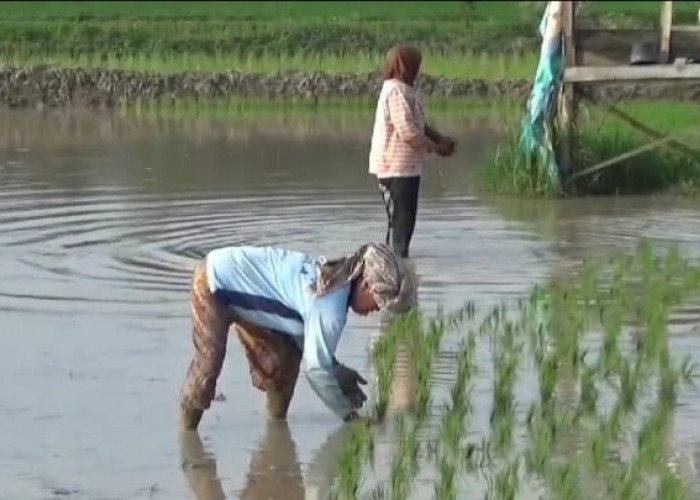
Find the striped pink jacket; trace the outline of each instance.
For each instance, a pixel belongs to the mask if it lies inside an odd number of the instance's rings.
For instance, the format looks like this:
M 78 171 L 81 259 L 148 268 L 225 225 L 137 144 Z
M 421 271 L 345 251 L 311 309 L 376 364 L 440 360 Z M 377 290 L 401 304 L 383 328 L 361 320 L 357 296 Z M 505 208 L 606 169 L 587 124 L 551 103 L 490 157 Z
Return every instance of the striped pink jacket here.
M 369 158 L 369 172 L 379 178 L 421 175 L 427 159 L 427 152 L 424 141 L 425 133 L 425 118 L 423 105 L 419 96 L 414 88 L 397 79 L 384 81 L 379 97 L 375 114 Z

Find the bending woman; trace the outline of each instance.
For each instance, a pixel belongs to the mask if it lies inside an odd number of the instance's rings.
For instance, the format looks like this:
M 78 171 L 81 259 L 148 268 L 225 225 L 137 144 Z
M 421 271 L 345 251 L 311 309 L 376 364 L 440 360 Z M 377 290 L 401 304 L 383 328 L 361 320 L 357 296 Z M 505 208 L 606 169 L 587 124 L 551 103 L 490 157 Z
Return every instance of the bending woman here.
M 204 411 L 210 406 L 225 357 L 229 326 L 234 325 L 247 356 L 253 385 L 267 394 L 267 412 L 271 418 L 286 418 L 302 360 L 305 365 L 305 374 L 313 389 L 327 407 L 345 421 L 354 420 L 366 397 L 358 385 L 367 383 L 357 372 L 339 363 L 335 357 L 336 346 L 345 328 L 349 307 L 362 316 L 381 309 L 402 313 L 415 305 L 415 286 L 410 272 L 403 261 L 387 245 L 368 243 L 343 258 L 329 261 L 286 249 L 247 246 L 219 248 L 211 251 L 195 270 L 191 292 L 194 353 L 181 392 L 181 426 L 185 429 L 196 429 Z

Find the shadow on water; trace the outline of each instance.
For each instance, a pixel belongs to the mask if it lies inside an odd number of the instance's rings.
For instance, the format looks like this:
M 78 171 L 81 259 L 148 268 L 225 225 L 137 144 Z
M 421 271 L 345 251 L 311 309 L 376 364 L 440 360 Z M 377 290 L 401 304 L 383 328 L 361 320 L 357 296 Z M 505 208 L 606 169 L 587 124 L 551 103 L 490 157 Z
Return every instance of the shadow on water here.
M 128 117 L 98 112 L 13 112 L 0 115 L 0 333 L 0 344 L 0 351 L 11 354 L 0 366 L 0 409 L 5 431 L 0 449 L 0 498 L 44 498 L 49 490 L 75 492 L 68 498 L 183 498 L 191 488 L 171 460 L 178 452 L 171 431 L 176 426 L 178 389 L 191 354 L 187 293 L 192 265 L 206 251 L 220 245 L 241 243 L 285 246 L 328 256 L 344 255 L 363 240 L 384 238 L 385 214 L 372 178 L 367 174 L 368 118 L 270 117 L 229 122 L 223 120 Z M 470 301 L 484 307 L 523 296 L 536 282 L 577 272 L 586 257 L 634 247 L 642 236 L 662 245 L 678 244 L 686 255 L 700 253 L 699 204 L 692 200 L 662 197 L 530 201 L 484 198 L 474 191 L 470 174 L 499 138 L 492 128 L 450 121 L 444 128 L 460 140 L 456 157 L 431 163 L 425 175 L 411 259 L 420 278 L 419 299 L 428 316 L 441 304 L 448 311 Z M 243 354 L 233 347 L 228 353 L 219 389 L 232 397 L 213 406 L 200 432 L 218 443 L 215 472 L 207 452 L 199 455 L 203 467 L 191 471 L 204 486 L 228 494 L 270 487 L 261 478 L 273 478 L 288 493 L 309 494 L 309 473 L 301 486 L 297 472 L 314 463 L 314 443 L 323 443 L 338 424 L 306 385 L 301 383 L 290 410 L 290 428 L 295 430 L 296 446 L 286 430 L 265 427 L 265 439 L 254 442 L 264 420 L 260 404 L 258 392 L 251 388 Z M 689 396 L 680 402 L 673 435 L 679 466 L 693 472 L 700 441 L 696 426 L 700 405 Z M 367 348 L 384 326 L 376 318 L 350 317 L 338 359 L 367 373 Z M 672 346 L 700 358 L 698 337 L 699 305 L 691 304 L 671 315 Z M 400 412 L 412 409 L 416 384 L 409 344 L 400 346 L 391 404 Z M 485 373 L 476 380 L 472 434 L 487 428 L 492 382 Z M 434 381 L 438 394 L 448 391 L 454 377 L 454 357 L 447 352 L 436 359 Z M 379 471 L 387 471 L 393 436 L 388 428 L 381 431 L 377 445 Z M 517 390 L 528 395 L 534 386 L 533 373 L 523 369 Z M 440 431 L 431 421 L 420 435 L 427 440 Z M 196 455 L 202 443 L 192 438 L 185 448 Z M 264 468 L 275 466 L 289 472 L 280 476 Z M 140 442 L 143 451 L 135 457 L 132 442 Z M 572 436 L 571 449 L 587 437 Z M 211 479 L 226 475 L 225 487 Z M 418 478 L 427 484 L 428 468 Z M 319 463 L 331 462 L 329 451 Z

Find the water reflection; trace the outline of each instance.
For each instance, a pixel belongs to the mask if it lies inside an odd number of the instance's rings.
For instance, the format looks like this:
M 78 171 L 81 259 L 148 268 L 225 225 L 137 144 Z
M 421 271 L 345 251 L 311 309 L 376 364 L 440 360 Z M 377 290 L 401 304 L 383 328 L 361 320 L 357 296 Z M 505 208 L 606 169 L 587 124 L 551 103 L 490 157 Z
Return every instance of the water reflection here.
M 396 346 L 396 355 L 393 368 L 393 374 L 386 412 L 386 418 L 391 419 L 401 414 L 410 413 L 415 409 L 418 386 L 418 382 L 415 366 L 415 334 L 409 334 L 401 337 Z M 394 318 L 391 314 L 386 314 L 381 317 L 378 332 L 371 338 L 370 349 L 374 348 L 382 336 L 386 334 L 388 328 Z M 374 373 L 375 380 L 378 385 L 378 373 Z
M 351 427 L 346 425 L 340 426 L 335 432 L 331 433 L 314 455 L 304 477 L 297 455 L 296 446 L 286 421 L 268 420 L 265 427 L 265 434 L 252 454 L 243 487 L 238 497 L 242 500 L 325 500 L 330 497 L 333 478 L 336 477 L 340 452 L 349 434 Z M 221 500 L 228 497 L 224 491 L 219 475 L 216 459 L 212 452 L 207 452 L 198 431 L 185 431 L 180 433 L 180 452 L 182 469 L 190 489 L 197 500 Z
M 567 261 L 576 263 L 593 255 L 608 254 L 612 251 L 632 251 L 641 238 L 648 238 L 661 248 L 676 244 L 685 252 L 697 256 L 700 252 L 700 233 L 691 229 L 690 224 L 697 219 L 700 208 L 700 199 L 658 195 L 652 197 L 630 196 L 620 197 L 579 198 L 562 200 L 533 200 L 487 197 L 484 201 L 506 220 L 524 225 L 552 243 L 554 249 Z
M 218 475 L 216 459 L 212 454 L 206 451 L 203 444 L 198 431 L 182 431 L 180 435 L 180 453 L 182 469 L 191 490 L 197 500 L 221 500 L 226 498 L 221 482 Z
M 372 114 L 359 110 L 332 111 L 319 113 L 307 112 L 281 111 L 269 114 L 259 113 L 252 117 L 248 114 L 224 113 L 219 117 L 208 114 L 196 115 L 141 113 L 133 111 L 124 113 L 112 110 L 82 109 L 67 109 L 28 110 L 5 110 L 0 118 L 0 149 L 7 151 L 18 150 L 22 152 L 39 149 L 65 151 L 75 147 L 92 151 L 94 146 L 143 140 L 145 134 L 151 140 L 183 134 L 195 145 L 200 146 L 213 142 L 244 142 L 252 138 L 265 137 L 275 139 L 303 141 L 309 138 L 358 141 L 366 142 L 372 126 Z M 476 133 L 495 128 L 494 123 L 481 113 L 479 119 L 449 116 L 441 116 L 440 121 L 447 130 L 470 128 Z

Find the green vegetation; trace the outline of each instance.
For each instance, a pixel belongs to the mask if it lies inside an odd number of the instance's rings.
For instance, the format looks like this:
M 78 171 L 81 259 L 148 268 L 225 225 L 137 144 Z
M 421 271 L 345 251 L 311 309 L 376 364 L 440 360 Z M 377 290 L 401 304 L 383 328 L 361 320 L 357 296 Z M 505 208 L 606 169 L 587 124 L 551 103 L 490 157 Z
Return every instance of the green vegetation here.
M 12 20 L 40 19 L 44 20 L 81 18 L 101 20 L 120 19 L 141 19 L 156 20 L 179 19 L 208 20 L 214 18 L 227 21 L 259 19 L 276 21 L 280 18 L 295 20 L 329 20 L 340 18 L 358 21 L 385 20 L 416 21 L 449 21 L 460 15 L 482 22 L 498 19 L 513 23 L 520 19 L 520 10 L 524 11 L 541 8 L 543 2 L 523 1 L 505 1 L 497 3 L 485 1 L 436 1 L 429 4 L 418 1 L 361 2 L 357 1 L 338 2 L 328 1 L 269 1 L 265 2 L 249 1 L 230 2 L 216 1 L 183 2 L 165 1 L 78 1 L 52 2 L 6 1 L 0 8 L 1 17 Z M 582 2 L 584 11 L 598 15 L 611 15 L 626 16 L 642 25 L 653 25 L 658 19 L 659 7 L 658 2 L 649 1 L 632 4 L 622 1 L 597 1 L 593 2 Z M 685 19 L 693 20 L 697 5 L 691 1 L 679 1 L 676 6 L 677 14 Z
M 512 61 L 520 53 L 528 54 L 524 66 L 528 66 L 539 49 L 537 27 L 543 12 L 543 2 L 457 2 L 236 2 L 3 2 L 0 6 L 0 57 L 17 63 L 25 59 L 35 62 L 45 62 L 51 57 L 63 64 L 108 62 L 155 69 L 223 68 L 241 66 L 252 71 L 268 71 L 285 65 L 287 57 L 296 58 L 291 67 L 342 69 L 373 69 L 391 44 L 400 41 L 416 43 L 435 60 L 432 70 L 449 75 L 469 75 L 469 69 L 458 69 L 462 55 L 474 61 L 472 54 L 504 53 Z M 580 17 L 581 22 L 602 22 L 639 27 L 655 25 L 658 21 L 658 2 L 637 2 L 631 7 L 624 2 L 584 2 Z M 696 15 L 695 2 L 676 2 L 676 17 L 679 22 L 694 22 Z M 492 74 L 477 68 L 477 74 Z
M 396 319 L 373 349 L 373 365 L 377 377 L 376 414 L 383 415 L 395 376 L 393 369 L 399 343 L 412 343 L 418 385 L 414 410 L 387 421 L 380 428 L 358 423 L 344 451 L 339 478 L 334 485 L 337 498 L 411 499 L 418 471 L 434 470 L 434 497 L 440 500 L 464 497 L 515 499 L 524 488 L 541 492 L 544 498 L 613 498 L 620 500 L 663 498 L 688 499 L 686 480 L 669 465 L 668 437 L 681 390 L 698 376 L 690 354 L 680 359 L 674 356 L 667 325 L 670 312 L 697 297 L 700 290 L 700 264 L 683 258 L 675 248 L 659 253 L 644 241 L 633 254 L 585 262 L 577 276 L 561 276 L 533 289 L 526 299 L 480 311 L 471 303 L 450 314 L 439 312 L 428 320 L 417 310 Z M 478 430 L 472 397 L 480 379 L 491 381 L 492 402 L 487 427 Z M 384 427 L 394 434 L 390 470 L 383 476 L 374 467 L 374 444 Z M 433 366 L 438 356 L 451 359 L 453 384 L 447 395 L 439 393 L 433 383 Z M 526 392 L 515 390 L 519 378 L 535 376 Z M 491 355 L 488 362 L 477 361 L 483 358 L 484 349 Z
M 141 116 L 195 117 L 200 116 L 232 119 L 266 115 L 283 116 L 314 116 L 317 120 L 320 114 L 325 117 L 339 116 L 345 118 L 359 117 L 366 121 L 372 119 L 372 113 L 376 103 L 375 98 L 345 98 L 312 100 L 304 98 L 296 99 L 273 99 L 232 97 L 221 99 L 209 99 L 201 101 L 194 99 L 173 99 L 145 100 L 122 106 L 122 114 Z M 507 116 L 515 119 L 520 115 L 522 106 L 514 101 L 506 99 L 446 98 L 432 98 L 429 103 L 428 116 L 442 119 L 459 118 L 465 120 L 487 119 L 491 121 Z
M 186 72 L 227 72 L 256 73 L 269 75 L 288 72 L 322 72 L 336 74 L 358 74 L 379 73 L 383 63 L 383 53 L 355 53 L 344 55 L 324 55 L 301 52 L 285 55 L 277 55 L 270 53 L 240 55 L 188 53 L 178 54 L 130 54 L 124 55 L 91 53 L 38 55 L 30 53 L 24 53 L 20 50 L 7 55 L 4 60 L 7 65 L 18 67 L 45 65 L 61 68 L 99 68 L 172 74 Z M 453 78 L 498 80 L 509 79 L 531 79 L 538 63 L 536 54 L 502 53 L 491 55 L 485 52 L 479 53 L 442 54 L 426 52 L 424 56 L 423 72 L 430 75 Z
M 533 197 L 558 196 L 563 188 L 566 193 L 607 194 L 650 194 L 673 191 L 683 194 L 697 194 L 700 187 L 700 157 L 688 155 L 666 145 L 647 151 L 598 171 L 578 178 L 569 183 L 567 177 L 563 174 L 561 185 L 552 184 L 545 168 L 546 159 L 529 158 L 522 154 L 518 144 L 520 129 L 511 125 L 506 127 L 506 138 L 500 147 L 495 151 L 491 161 L 485 164 L 479 172 L 478 181 L 481 187 L 490 193 Z M 582 170 L 650 142 L 649 138 L 626 124 L 598 109 L 582 107 L 577 141 L 575 149 L 576 171 Z M 641 122 L 650 126 L 664 134 L 670 134 L 689 129 L 700 130 L 700 109 L 683 103 L 654 101 L 646 102 L 620 103 L 618 107 Z M 698 141 L 685 141 L 692 144 Z
M 208 55 L 225 54 L 237 57 L 270 55 L 287 56 L 298 54 L 325 56 L 342 56 L 359 53 L 384 54 L 390 45 L 398 41 L 409 41 L 419 44 L 423 50 L 444 54 L 481 51 L 489 47 L 518 47 L 514 39 L 521 37 L 532 39 L 540 9 L 509 6 L 516 9 L 505 17 L 499 15 L 507 9 L 482 6 L 474 9 L 466 2 L 439 2 L 428 5 L 420 2 L 383 3 L 377 2 L 283 2 L 181 3 L 171 2 L 122 4 L 101 2 L 61 4 L 19 2 L 3 4 L 0 10 L 0 53 L 7 55 L 14 51 L 35 56 L 59 55 L 108 54 L 120 56 L 141 54 L 171 58 L 186 54 Z M 41 8 L 46 15 L 36 16 Z M 519 13 L 528 18 L 525 23 Z

